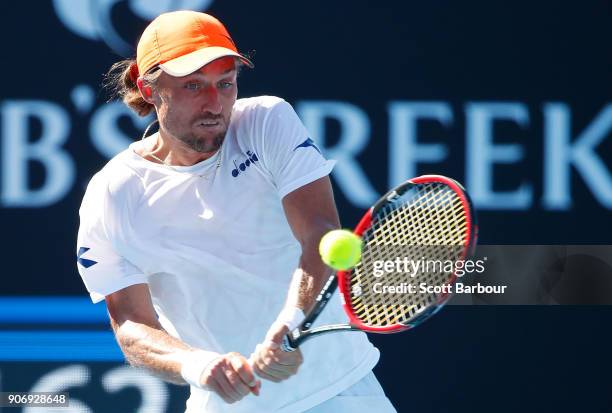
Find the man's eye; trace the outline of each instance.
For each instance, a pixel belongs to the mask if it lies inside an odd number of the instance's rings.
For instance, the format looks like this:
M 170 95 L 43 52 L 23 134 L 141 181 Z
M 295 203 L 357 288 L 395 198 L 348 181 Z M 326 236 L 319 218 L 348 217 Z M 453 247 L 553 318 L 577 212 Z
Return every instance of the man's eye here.
M 200 88 L 200 84 L 196 82 L 190 82 L 185 85 L 186 90 L 187 89 L 192 90 L 196 90 Z
M 233 83 L 228 81 L 224 81 L 219 83 L 219 88 L 224 89 L 230 88 L 231 87 Z

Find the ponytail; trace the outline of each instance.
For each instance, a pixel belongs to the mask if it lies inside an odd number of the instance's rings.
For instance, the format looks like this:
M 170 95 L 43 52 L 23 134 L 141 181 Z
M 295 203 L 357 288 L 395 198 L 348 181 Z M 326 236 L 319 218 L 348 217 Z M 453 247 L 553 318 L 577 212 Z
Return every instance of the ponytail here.
M 132 71 L 134 70 L 136 63 L 135 59 L 127 59 L 113 64 L 106 75 L 104 85 L 111 90 L 112 95 L 111 98 L 120 98 L 126 105 L 140 116 L 145 117 L 155 109 L 153 105 L 144 100 L 132 75 Z M 150 83 L 154 82 L 160 73 L 154 73 L 144 76 L 144 80 Z

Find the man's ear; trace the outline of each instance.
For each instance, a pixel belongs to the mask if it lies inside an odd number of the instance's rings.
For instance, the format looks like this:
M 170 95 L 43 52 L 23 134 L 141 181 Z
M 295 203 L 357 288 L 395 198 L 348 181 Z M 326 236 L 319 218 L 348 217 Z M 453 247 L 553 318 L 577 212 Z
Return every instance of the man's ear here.
M 143 81 L 143 79 L 139 77 L 136 82 L 139 90 L 144 100 L 148 102 L 149 103 L 153 103 L 151 102 L 152 94 L 152 90 L 150 86 L 146 86 Z

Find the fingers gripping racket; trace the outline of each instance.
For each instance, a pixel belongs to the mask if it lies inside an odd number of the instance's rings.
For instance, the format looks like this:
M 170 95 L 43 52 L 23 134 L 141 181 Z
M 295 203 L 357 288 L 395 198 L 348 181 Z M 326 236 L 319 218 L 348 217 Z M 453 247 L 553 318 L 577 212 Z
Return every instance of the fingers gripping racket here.
M 305 341 L 315 336 L 331 332 L 356 330 L 379 333 L 395 333 L 413 328 L 437 312 L 450 298 L 449 288 L 456 280 L 455 263 L 469 258 L 476 243 L 477 233 L 474 212 L 468 195 L 460 184 L 449 178 L 437 175 L 424 175 L 404 182 L 387 193 L 367 211 L 353 232 L 363 238 L 362 260 L 351 270 L 338 272 L 330 276 L 316 300 L 314 306 L 300 325 L 285 337 L 282 348 L 286 351 L 293 351 Z M 349 323 L 322 326 L 311 328 L 331 297 L 339 286 L 344 309 L 349 318 Z M 426 291 L 421 290 L 422 285 L 429 287 Z

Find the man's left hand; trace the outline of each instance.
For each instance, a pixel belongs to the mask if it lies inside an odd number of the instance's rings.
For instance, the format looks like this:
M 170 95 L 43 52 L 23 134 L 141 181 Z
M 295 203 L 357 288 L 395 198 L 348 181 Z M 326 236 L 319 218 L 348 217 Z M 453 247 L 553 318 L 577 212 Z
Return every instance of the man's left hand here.
M 287 379 L 297 373 L 299 367 L 303 361 L 303 357 L 301 351 L 297 349 L 291 352 L 284 352 L 280 347 L 284 336 L 289 333 L 288 328 L 283 324 L 276 322 L 272 326 L 268 332 L 265 341 L 257 346 L 251 358 L 253 368 L 256 374 L 261 378 L 275 382 L 280 382 Z

